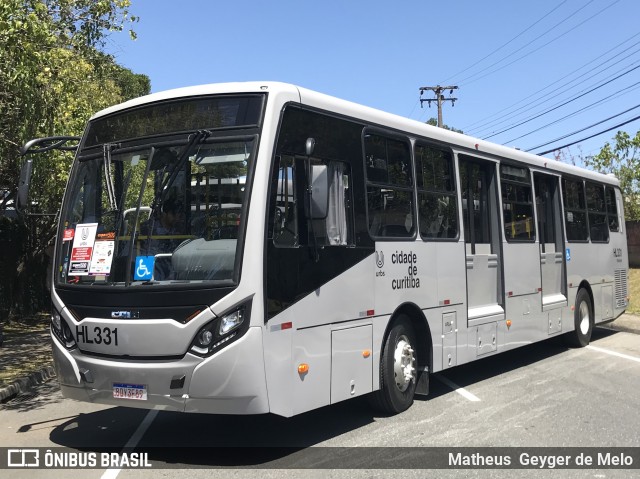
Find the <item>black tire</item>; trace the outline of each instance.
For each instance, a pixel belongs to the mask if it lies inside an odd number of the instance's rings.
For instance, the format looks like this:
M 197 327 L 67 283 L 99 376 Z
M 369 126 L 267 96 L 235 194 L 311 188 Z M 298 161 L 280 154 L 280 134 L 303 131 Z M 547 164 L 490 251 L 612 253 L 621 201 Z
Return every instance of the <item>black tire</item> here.
M 581 288 L 578 292 L 576 296 L 574 316 L 574 325 L 575 329 L 565 335 L 566 342 L 571 346 L 576 347 L 584 347 L 588 345 L 594 328 L 594 315 L 590 296 L 586 289 Z
M 371 395 L 371 403 L 374 408 L 385 413 L 393 415 L 404 411 L 412 405 L 416 386 L 418 357 L 416 337 L 409 318 L 405 316 L 399 316 L 395 321 L 385 341 L 380 368 L 380 389 Z

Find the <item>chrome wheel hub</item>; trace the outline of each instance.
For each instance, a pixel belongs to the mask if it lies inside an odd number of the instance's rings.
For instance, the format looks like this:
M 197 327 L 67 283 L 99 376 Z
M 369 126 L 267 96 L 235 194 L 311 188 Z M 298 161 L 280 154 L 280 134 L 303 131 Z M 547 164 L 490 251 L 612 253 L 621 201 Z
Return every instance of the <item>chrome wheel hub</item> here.
M 588 333 L 590 323 L 589 310 L 588 305 L 584 301 L 580 303 L 579 311 L 580 321 L 579 327 L 582 334 L 585 335 Z
M 398 340 L 394 352 L 394 373 L 396 385 L 401 392 L 405 392 L 414 378 L 416 373 L 414 351 L 406 336 L 402 335 Z

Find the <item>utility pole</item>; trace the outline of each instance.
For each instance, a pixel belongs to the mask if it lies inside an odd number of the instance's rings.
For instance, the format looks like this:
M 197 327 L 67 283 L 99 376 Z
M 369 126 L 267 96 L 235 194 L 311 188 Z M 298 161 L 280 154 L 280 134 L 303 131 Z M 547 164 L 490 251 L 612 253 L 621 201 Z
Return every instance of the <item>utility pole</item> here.
M 442 103 L 446 101 L 451 101 L 453 107 L 457 98 L 450 97 L 446 99 L 443 94 L 444 91 L 449 90 L 449 94 L 453 94 L 453 90 L 458 89 L 458 86 L 442 86 L 438 85 L 436 86 L 426 86 L 420 88 L 420 103 L 422 108 L 424 102 L 428 102 L 430 108 L 432 102 L 436 102 L 438 111 L 437 119 L 438 123 L 437 122 L 438 127 L 443 127 L 442 110 Z M 423 99 L 422 97 L 423 93 L 428 90 L 434 92 L 435 98 L 431 98 Z

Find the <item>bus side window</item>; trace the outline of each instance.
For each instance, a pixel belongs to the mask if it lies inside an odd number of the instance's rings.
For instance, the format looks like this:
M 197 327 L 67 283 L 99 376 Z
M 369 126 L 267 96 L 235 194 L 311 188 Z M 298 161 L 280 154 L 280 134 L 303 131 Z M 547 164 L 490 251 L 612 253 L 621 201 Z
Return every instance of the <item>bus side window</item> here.
M 365 151 L 365 161 L 367 177 L 367 201 L 369 233 L 373 237 L 400 238 L 412 238 L 415 231 L 415 224 L 413 212 L 413 179 L 409 144 L 404 141 L 385 137 L 375 134 L 366 134 L 364 139 Z
M 505 237 L 509 242 L 518 241 L 532 242 L 535 241 L 536 235 L 533 211 L 533 197 L 531 183 L 531 177 L 528 169 L 504 164 L 501 164 L 500 169 L 502 193 L 502 204 L 505 233 Z
M 347 246 L 353 244 L 353 222 L 350 177 L 350 164 L 338 161 L 325 161 L 317 159 L 310 159 L 312 166 L 326 167 L 326 195 L 327 205 L 325 217 L 312 219 L 303 217 L 307 207 L 308 197 L 301 204 L 297 186 L 300 181 L 308 181 L 306 173 L 306 160 L 284 155 L 279 160 L 276 176 L 273 181 L 277 181 L 275 188 L 275 206 L 273 212 L 273 244 L 279 247 L 296 247 L 309 242 L 314 234 L 317 246 Z M 307 225 L 306 235 L 300 235 L 300 229 Z
M 568 241 L 588 241 L 589 238 L 587 224 L 587 217 L 585 205 L 584 188 L 584 183 L 580 180 L 573 180 L 565 178 L 562 182 L 563 188 L 562 187 L 565 213 L 566 235 Z
M 450 152 L 418 144 L 415 148 L 419 209 L 419 223 L 420 233 L 423 239 L 435 240 L 442 239 L 456 239 L 458 235 L 458 217 L 456 201 L 456 186 L 452 154 Z
M 619 232 L 619 223 L 617 207 L 615 192 L 614 188 L 607 186 L 606 188 L 605 186 L 606 205 L 608 220 L 609 230 L 612 232 Z
M 590 230 L 590 237 L 592 242 L 608 242 L 609 238 L 609 230 L 607 222 L 607 212 L 605 204 L 604 186 L 594 183 L 586 182 L 587 205 L 588 211 L 588 218 Z

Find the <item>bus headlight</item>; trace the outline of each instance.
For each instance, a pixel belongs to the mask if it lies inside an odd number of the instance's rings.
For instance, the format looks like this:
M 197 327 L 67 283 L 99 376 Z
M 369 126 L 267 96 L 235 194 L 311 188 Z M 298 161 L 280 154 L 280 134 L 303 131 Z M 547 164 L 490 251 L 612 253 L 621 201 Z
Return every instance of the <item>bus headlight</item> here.
M 198 341 L 201 347 L 208 347 L 211 343 L 213 340 L 213 333 L 208 329 L 202 329 L 198 337 Z
M 57 332 L 62 335 L 62 319 L 59 313 L 54 309 L 52 312 L 51 317 L 52 325 L 56 332 Z
M 226 334 L 235 329 L 241 325 L 244 319 L 244 308 L 242 308 L 222 317 L 220 321 L 219 333 L 220 337 Z
M 54 308 L 51 314 L 51 328 L 54 335 L 65 347 L 67 349 L 72 349 L 76 347 L 76 342 L 74 338 L 70 328 L 67 323 L 62 317 L 60 313 Z
M 196 335 L 190 347 L 190 352 L 202 356 L 208 356 L 240 337 L 247 330 L 250 307 L 250 303 L 246 303 L 241 306 L 236 308 L 230 312 L 219 317 L 210 322 L 201 328 Z

